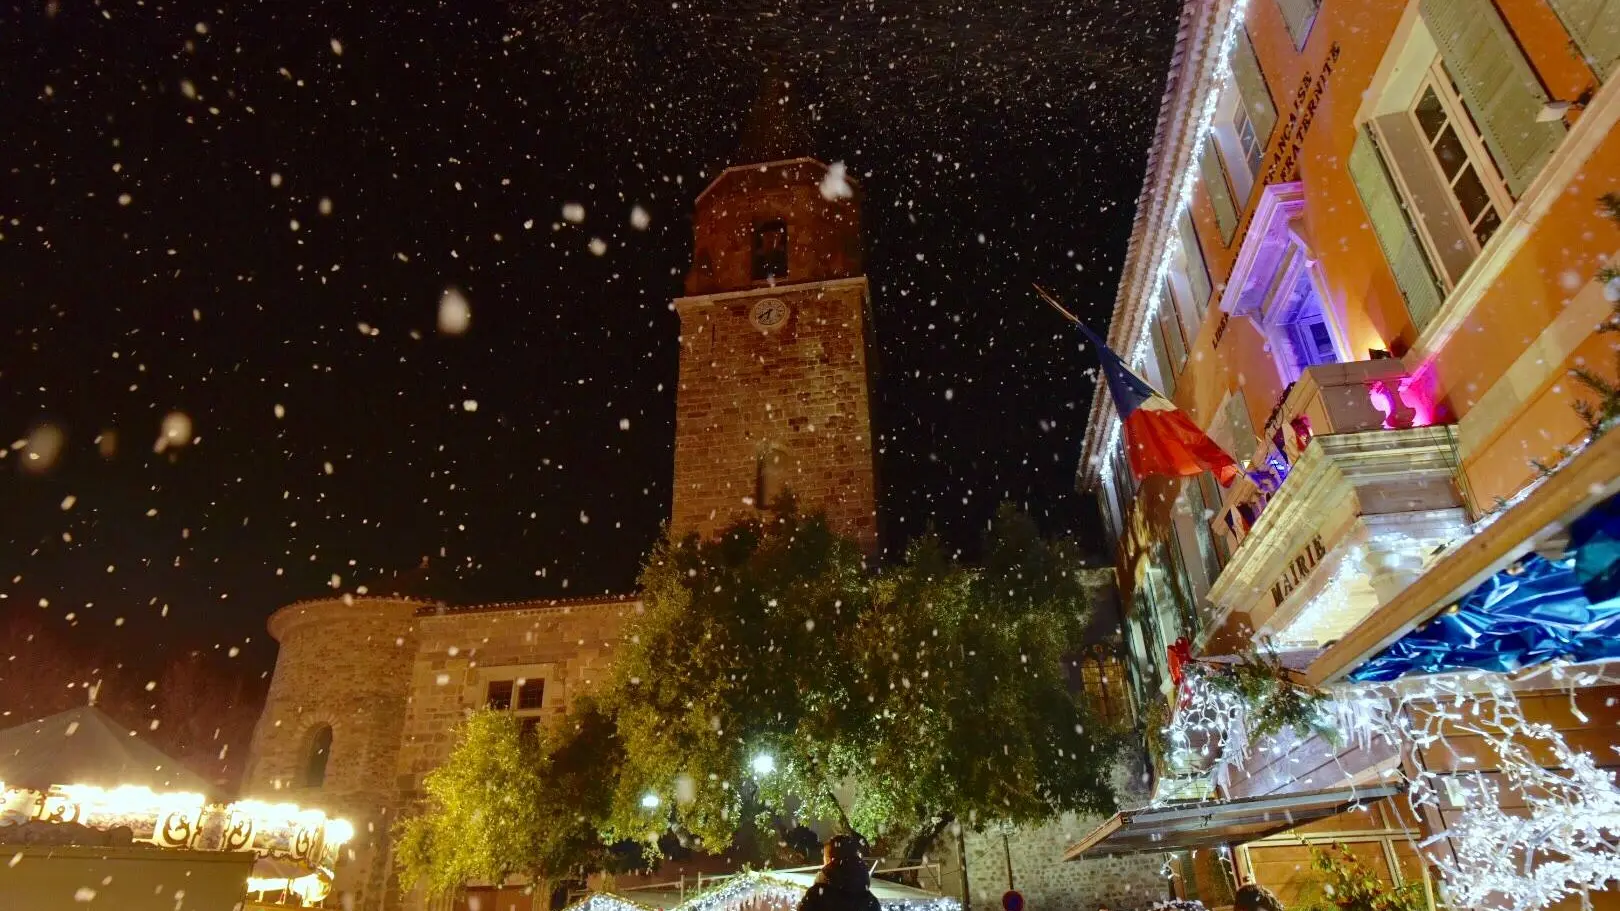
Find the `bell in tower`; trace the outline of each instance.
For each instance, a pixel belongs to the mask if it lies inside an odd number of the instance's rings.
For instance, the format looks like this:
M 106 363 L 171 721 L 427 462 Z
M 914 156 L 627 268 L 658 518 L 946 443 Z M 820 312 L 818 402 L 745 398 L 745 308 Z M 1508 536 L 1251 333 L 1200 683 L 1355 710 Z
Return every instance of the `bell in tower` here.
M 875 476 L 869 401 L 869 287 L 863 274 L 858 191 L 809 153 L 808 113 L 787 78 L 768 74 L 744 126 L 737 163 L 724 169 L 696 200 L 694 253 L 683 296 L 675 302 L 682 326 L 672 526 L 676 532 L 710 534 L 740 518 L 769 513 L 783 496 L 791 496 L 801 511 L 826 513 L 834 528 L 875 550 Z

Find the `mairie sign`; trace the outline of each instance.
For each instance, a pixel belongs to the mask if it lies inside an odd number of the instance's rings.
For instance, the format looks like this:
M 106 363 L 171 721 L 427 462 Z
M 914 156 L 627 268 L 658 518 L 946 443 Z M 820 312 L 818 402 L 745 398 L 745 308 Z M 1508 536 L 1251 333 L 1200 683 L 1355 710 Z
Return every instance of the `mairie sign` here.
M 1310 577 L 1325 556 L 1326 551 L 1319 535 L 1313 537 L 1309 543 L 1295 554 L 1271 588 L 1274 606 L 1280 606 L 1285 599 Z

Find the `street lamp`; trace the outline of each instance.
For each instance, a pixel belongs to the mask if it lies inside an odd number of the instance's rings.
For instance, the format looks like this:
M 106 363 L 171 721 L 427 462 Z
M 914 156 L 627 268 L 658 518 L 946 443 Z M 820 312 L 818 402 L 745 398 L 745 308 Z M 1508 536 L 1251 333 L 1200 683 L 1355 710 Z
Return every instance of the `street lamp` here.
M 654 793 L 648 793 L 642 797 L 640 802 L 642 807 L 646 809 L 656 809 L 660 804 L 660 799 L 658 795 Z
M 761 753 L 752 758 L 751 764 L 752 770 L 756 776 L 761 776 L 768 775 L 774 772 L 776 767 L 774 759 L 770 754 L 765 753 Z

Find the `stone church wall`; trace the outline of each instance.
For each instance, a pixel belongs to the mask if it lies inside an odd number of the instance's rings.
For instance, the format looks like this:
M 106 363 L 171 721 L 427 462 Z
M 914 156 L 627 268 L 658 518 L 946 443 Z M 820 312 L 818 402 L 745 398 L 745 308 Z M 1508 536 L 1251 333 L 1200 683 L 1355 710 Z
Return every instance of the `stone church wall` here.
M 1067 815 L 1046 825 L 1012 831 L 1005 842 L 1000 832 L 965 833 L 972 911 L 998 911 L 1008 884 L 1008 856 L 1010 851 L 1013 884 L 1025 899 L 1028 911 L 1096 911 L 1101 905 L 1116 911 L 1144 908 L 1168 896 L 1168 881 L 1163 874 L 1164 856 L 1143 855 L 1069 862 L 1062 860 L 1065 851 L 1107 817 Z M 930 860 L 940 863 L 939 882 L 924 885 L 956 898 L 961 896 L 961 865 L 955 839 L 948 836 L 941 841 L 942 851 Z
M 244 793 L 264 800 L 314 806 L 351 821 L 357 831 L 338 870 L 337 888 L 367 897 L 372 874 L 386 856 L 395 768 L 408 695 L 409 670 L 417 654 L 415 613 L 425 602 L 393 598 L 332 598 L 291 604 L 272 615 L 268 628 L 280 644 L 274 676 L 255 734 Z M 322 783 L 315 787 L 305 780 L 317 731 L 326 725 L 333 730 Z
M 484 685 L 490 679 L 518 676 L 545 681 L 542 717 L 549 721 L 561 716 L 578 696 L 593 689 L 610 673 L 612 650 L 626 619 L 638 602 L 612 599 L 604 602 L 501 604 L 461 609 L 447 608 L 436 614 L 418 617 L 419 647 L 410 675 L 409 696 L 393 783 L 403 803 L 416 800 L 423 777 L 447 758 L 453 746 L 455 728 L 468 711 L 485 704 Z
M 1001 832 L 965 833 L 969 885 L 972 896 L 970 911 L 1000 911 L 1002 894 L 1008 889 L 1009 854 L 1013 886 L 1025 897 L 1027 911 L 1097 911 L 1101 906 L 1116 911 L 1139 911 L 1170 896 L 1170 882 L 1165 872 L 1166 854 L 1147 854 L 1079 861 L 1064 861 L 1064 852 L 1109 817 L 1096 815 L 1067 814 L 1041 826 L 1013 830 L 1004 840 Z M 1145 804 L 1150 797 L 1145 757 L 1132 754 L 1117 762 L 1110 779 L 1121 806 L 1131 807 Z M 923 885 L 959 899 L 962 893 L 961 864 L 956 838 L 947 836 L 940 840 L 941 852 L 929 859 L 940 863 L 938 882 Z
M 738 518 L 756 515 L 755 504 L 762 460 L 770 460 L 782 487 L 791 491 L 804 511 L 824 510 L 835 528 L 871 547 L 876 539 L 874 462 L 868 393 L 864 279 L 848 279 L 830 286 L 786 287 L 772 293 L 792 309 L 784 324 L 765 333 L 750 323 L 750 310 L 763 296 L 690 298 L 677 302 L 683 324 L 677 413 L 672 528 L 709 535 Z

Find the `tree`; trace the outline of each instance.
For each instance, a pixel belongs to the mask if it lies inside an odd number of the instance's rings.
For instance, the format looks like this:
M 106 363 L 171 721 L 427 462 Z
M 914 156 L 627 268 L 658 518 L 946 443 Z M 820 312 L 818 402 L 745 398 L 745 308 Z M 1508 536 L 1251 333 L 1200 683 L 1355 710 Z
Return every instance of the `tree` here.
M 1067 811 L 1112 811 L 1108 768 L 1122 739 L 1091 717 L 1068 688 L 1061 659 L 1076 650 L 1090 611 L 1076 547 L 1042 539 L 1029 519 L 1005 507 L 991 526 L 982 568 L 959 564 L 931 535 L 911 545 L 901 565 L 873 574 L 856 544 L 832 531 L 821 516 L 800 516 L 786 503 L 768 519 L 739 522 L 713 539 L 665 537 L 643 567 L 641 612 L 630 622 L 600 702 L 577 709 L 570 723 L 526 750 L 506 718 L 476 713 L 463 727 L 449 762 L 428 777 L 426 812 L 402 824 L 399 854 L 406 879 L 443 892 L 469 879 L 500 881 L 513 872 L 553 880 L 614 861 L 602 845 L 633 840 L 653 856 L 667 849 L 670 834 L 714 854 L 736 847 L 757 861 L 805 851 L 803 822 L 832 820 L 845 829 L 921 852 L 953 820 L 975 827 L 1036 822 Z
M 1616 377 L 1612 380 L 1590 367 L 1580 366 L 1570 371 L 1577 382 L 1597 395 L 1596 401 L 1580 400 L 1573 407 L 1586 427 L 1590 440 L 1600 437 L 1620 421 L 1620 345 L 1615 345 L 1615 367 Z M 1613 306 L 1612 313 L 1599 329 L 1601 333 L 1620 333 L 1620 265 L 1610 265 L 1598 271 L 1597 280 L 1604 284 L 1605 293 Z M 1606 217 L 1620 226 L 1620 193 L 1607 193 L 1598 200 Z
M 737 831 L 746 800 L 754 810 L 794 808 L 809 817 L 846 815 L 834 791 L 859 770 L 868 736 L 858 725 L 869 715 L 855 641 L 862 618 L 869 614 L 873 593 L 858 546 L 832 532 L 821 517 L 802 517 L 786 509 L 772 522 L 742 521 L 712 540 L 666 538 L 650 557 L 641 576 L 643 611 L 633 622 L 616 661 L 610 700 L 627 753 L 609 826 L 618 836 L 646 840 L 674 822 L 714 850 L 723 850 Z
M 1065 656 L 1076 651 L 1090 615 L 1089 597 L 1077 572 L 1084 564 L 1072 541 L 1044 542 L 1029 517 L 1003 506 L 985 543 L 983 568 L 967 568 L 948 559 L 934 537 L 911 545 L 903 565 L 878 583 L 878 595 L 857 636 L 873 716 L 861 724 L 870 737 L 855 817 L 863 829 L 883 834 L 911 831 L 927 837 L 953 818 L 973 825 L 1034 823 L 1068 811 L 1111 812 L 1114 800 L 1107 769 L 1123 741 L 1089 713 L 1070 691 L 1061 665 Z
M 1068 811 L 1113 809 L 1107 769 L 1120 741 L 1092 720 L 1068 689 L 1060 660 L 1076 648 L 1090 612 L 1073 543 L 1043 541 L 1029 519 L 1004 506 L 991 526 L 981 569 L 951 560 L 931 535 L 912 545 L 903 564 L 876 578 L 864 571 L 857 547 L 829 531 L 822 519 L 783 512 L 769 523 L 744 522 L 712 541 L 667 541 L 656 550 L 643 576 L 645 612 L 632 624 L 611 696 L 627 758 L 609 828 L 622 837 L 644 837 L 673 823 L 713 845 L 726 845 L 745 816 L 834 819 L 867 836 L 927 841 L 954 819 L 976 826 L 1029 823 Z M 768 773 L 754 763 L 770 756 Z
M 539 729 L 529 741 L 509 713 L 484 710 L 469 715 L 457 730 L 457 744 L 446 763 L 426 776 L 427 811 L 403 820 L 396 829 L 401 880 L 407 889 L 421 882 L 434 894 L 443 894 L 471 881 L 501 883 L 514 874 L 539 884 L 574 878 L 589 870 L 628 869 L 640 863 L 639 851 L 632 846 L 606 846 L 600 837 L 600 823 L 606 816 L 621 752 L 612 721 L 589 699 L 580 700 L 562 724 Z

